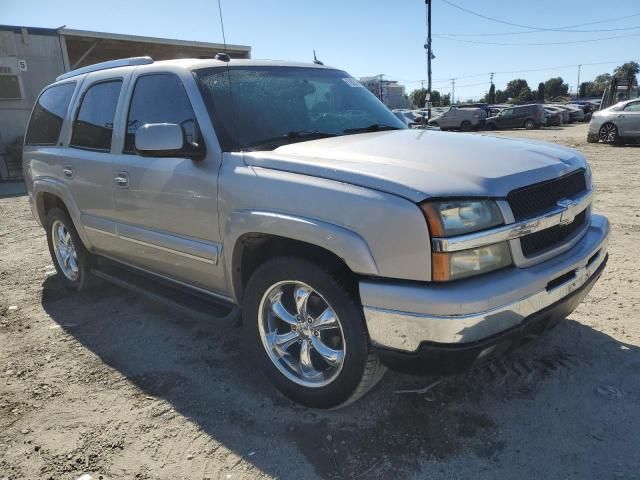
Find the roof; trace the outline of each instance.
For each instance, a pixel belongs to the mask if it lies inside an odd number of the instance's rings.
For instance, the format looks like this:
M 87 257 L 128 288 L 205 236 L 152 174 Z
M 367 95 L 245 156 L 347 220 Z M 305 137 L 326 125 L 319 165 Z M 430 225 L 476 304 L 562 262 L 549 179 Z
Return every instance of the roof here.
M 66 37 L 86 37 L 96 39 L 118 40 L 123 41 L 130 41 L 146 43 L 154 43 L 166 45 L 171 45 L 203 48 L 224 49 L 225 45 L 220 43 L 216 43 L 196 41 L 173 39 L 158 37 L 152 37 L 133 35 L 71 29 L 65 28 L 59 28 L 58 33 Z M 250 46 L 234 44 L 227 44 L 226 48 L 230 50 L 237 50 L 249 53 L 252 51 Z
M 142 67 L 152 65 L 163 65 L 179 67 L 186 69 L 196 69 L 216 67 L 225 67 L 229 65 L 232 67 L 253 66 L 276 67 L 293 67 L 336 70 L 333 67 L 311 63 L 271 60 L 235 59 L 232 58 L 229 62 L 213 59 L 178 59 L 154 61 L 151 57 L 135 57 L 112 60 L 82 67 L 65 73 L 57 77 L 55 81 L 60 81 L 72 77 L 92 72 L 114 68 L 127 67 Z

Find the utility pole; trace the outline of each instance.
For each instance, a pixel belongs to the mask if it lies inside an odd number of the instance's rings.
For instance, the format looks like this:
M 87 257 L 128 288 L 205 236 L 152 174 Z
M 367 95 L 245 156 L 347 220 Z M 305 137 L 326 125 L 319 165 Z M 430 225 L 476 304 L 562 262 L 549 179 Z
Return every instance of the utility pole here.
M 576 95 L 576 99 L 580 98 L 579 97 L 580 86 L 580 82 L 581 64 L 579 64 L 578 67 L 578 75 L 577 84 Z
M 383 77 L 384 74 L 380 74 L 378 75 L 379 79 L 379 97 L 380 101 L 383 101 L 383 91 L 382 87 Z
M 452 89 L 451 100 L 450 104 L 453 105 L 455 104 L 455 78 L 453 78 L 451 79 L 452 85 Z
M 431 117 L 431 102 L 432 84 L 432 80 L 431 61 L 433 57 L 432 50 L 431 23 L 431 0 L 424 0 L 427 8 L 427 43 L 425 46 L 427 50 L 427 65 L 428 87 L 427 94 L 426 98 L 428 103 L 427 112 L 427 119 L 429 120 Z
M 488 99 L 490 101 L 487 103 L 495 103 L 495 98 L 494 100 L 495 92 L 494 95 L 491 95 L 492 88 L 494 84 L 493 83 L 493 79 L 495 74 L 494 72 L 490 72 L 490 87 Z

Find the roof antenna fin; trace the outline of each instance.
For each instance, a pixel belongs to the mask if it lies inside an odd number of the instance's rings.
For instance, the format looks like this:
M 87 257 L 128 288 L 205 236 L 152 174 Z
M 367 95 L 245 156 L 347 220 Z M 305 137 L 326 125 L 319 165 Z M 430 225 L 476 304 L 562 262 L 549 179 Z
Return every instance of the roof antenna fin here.
M 319 65 L 323 65 L 325 64 L 321 61 L 317 59 L 315 49 L 313 51 L 313 63 Z

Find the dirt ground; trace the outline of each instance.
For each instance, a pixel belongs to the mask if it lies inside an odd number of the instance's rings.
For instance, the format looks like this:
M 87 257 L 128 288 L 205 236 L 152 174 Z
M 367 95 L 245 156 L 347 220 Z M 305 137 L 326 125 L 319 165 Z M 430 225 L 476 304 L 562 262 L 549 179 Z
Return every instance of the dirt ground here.
M 500 133 L 561 143 L 581 149 L 591 161 L 598 190 L 595 210 L 607 214 L 612 223 L 609 266 L 584 303 L 552 332 L 509 357 L 461 376 L 446 379 L 426 395 L 398 394 L 394 390 L 429 385 L 433 378 L 415 378 L 390 372 L 374 390 L 350 408 L 333 413 L 300 408 L 279 395 L 244 356 L 242 329 L 224 327 L 167 309 L 127 291 L 105 284 L 90 293 L 70 294 L 63 290 L 54 272 L 44 235 L 29 211 L 26 196 L 0 200 L 0 479 L 76 479 L 86 472 L 96 479 L 197 479 L 280 478 L 380 479 L 385 478 L 473 479 L 640 479 L 640 148 L 586 144 L 586 125 L 536 131 Z

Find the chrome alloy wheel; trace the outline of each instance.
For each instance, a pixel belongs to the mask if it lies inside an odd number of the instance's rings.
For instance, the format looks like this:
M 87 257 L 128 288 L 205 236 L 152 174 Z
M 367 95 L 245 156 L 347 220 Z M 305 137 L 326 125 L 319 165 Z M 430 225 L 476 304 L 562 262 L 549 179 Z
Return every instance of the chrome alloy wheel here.
M 296 281 L 282 281 L 271 286 L 262 297 L 258 312 L 258 327 L 263 346 L 274 365 L 290 380 L 304 387 L 318 388 L 328 385 L 338 376 L 342 369 L 346 351 L 346 345 L 340 321 L 333 309 L 325 299 L 309 285 Z
M 616 140 L 618 135 L 617 128 L 613 123 L 607 123 L 601 127 L 599 131 L 599 139 L 605 143 L 612 143 Z
M 55 254 L 57 261 L 62 272 L 69 280 L 74 281 L 78 278 L 79 272 L 77 254 L 70 232 L 64 224 L 59 220 L 55 220 L 52 225 L 52 241 Z

